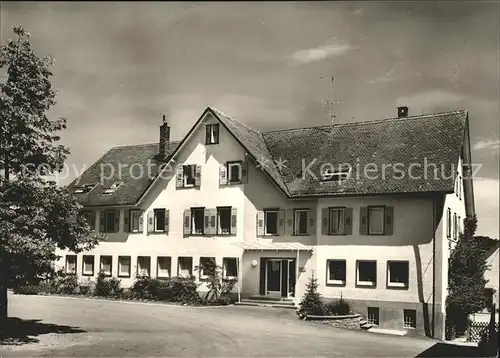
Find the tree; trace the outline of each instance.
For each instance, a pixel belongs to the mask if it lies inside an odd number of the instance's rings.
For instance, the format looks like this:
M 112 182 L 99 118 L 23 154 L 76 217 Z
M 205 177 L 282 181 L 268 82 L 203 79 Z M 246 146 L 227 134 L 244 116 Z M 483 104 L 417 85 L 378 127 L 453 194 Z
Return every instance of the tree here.
M 56 92 L 52 88 L 50 80 L 53 61 L 50 57 L 39 58 L 33 50 L 29 38 L 29 33 L 21 26 L 15 26 L 13 30 L 18 39 L 8 41 L 0 47 L 0 71 L 6 74 L 0 82 L 0 327 L 5 327 L 7 316 L 7 286 L 23 283 L 32 283 L 42 279 L 47 274 L 51 272 L 51 262 L 56 258 L 55 248 L 66 249 L 75 252 L 91 249 L 102 237 L 94 235 L 83 217 L 78 214 L 80 206 L 67 189 L 59 187 L 46 177 L 61 171 L 69 151 L 66 147 L 57 143 L 60 138 L 57 133 L 67 127 L 64 119 L 50 120 L 46 114 L 55 103 Z
M 318 291 L 319 284 L 317 278 L 315 278 L 313 273 L 306 287 L 306 292 L 299 305 L 298 313 L 300 316 L 313 315 L 324 315 L 325 311 L 325 303 L 324 303 L 321 295 Z
M 464 332 L 467 327 L 469 314 L 475 313 L 481 311 L 484 307 L 484 290 L 486 282 L 484 278 L 484 274 L 487 269 L 487 265 L 485 259 L 485 253 L 486 249 L 482 240 L 478 240 L 474 235 L 477 227 L 477 218 L 475 216 L 464 219 L 464 232 L 460 235 L 456 245 L 450 254 L 449 263 L 449 276 L 448 289 L 449 293 L 446 301 L 447 321 L 451 330 L 460 334 Z

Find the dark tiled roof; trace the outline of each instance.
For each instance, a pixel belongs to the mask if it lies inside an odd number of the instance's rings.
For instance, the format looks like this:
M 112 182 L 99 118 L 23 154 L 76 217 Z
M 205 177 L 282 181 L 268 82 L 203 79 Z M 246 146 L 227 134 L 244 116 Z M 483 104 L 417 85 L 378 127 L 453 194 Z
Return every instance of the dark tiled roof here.
M 158 150 L 158 144 L 152 144 L 138 145 L 115 147 L 110 150 L 90 167 L 78 178 L 69 185 L 70 190 L 80 185 L 87 184 L 97 184 L 91 191 L 85 194 L 75 194 L 79 202 L 85 206 L 110 205 L 133 205 L 141 195 L 148 187 L 152 181 L 148 175 L 147 170 L 149 161 L 151 164 L 151 174 L 154 176 L 157 172 L 158 164 L 155 160 Z M 104 190 L 117 181 L 123 182 L 114 193 L 107 195 L 103 195 Z M 176 147 L 179 142 L 171 142 L 170 147 L 170 154 Z M 111 179 L 105 179 L 113 175 Z
M 410 117 L 399 119 L 395 118 L 382 120 L 268 132 L 259 132 L 213 108 L 205 110 L 213 113 L 234 136 L 255 161 L 267 164 L 261 168 L 287 197 L 333 196 L 435 192 L 453 192 L 457 164 L 463 140 L 467 116 L 466 110 Z M 150 159 L 153 163 L 159 144 L 149 144 L 113 148 L 84 173 L 79 180 L 79 184 L 98 183 L 101 176 L 101 164 L 118 169 L 118 163 L 122 163 L 121 180 L 125 183 L 112 195 L 101 195 L 105 188 L 118 180 L 117 176 L 100 184 L 88 194 L 77 195 L 83 205 L 112 205 L 135 204 L 153 182 L 146 174 L 138 179 L 132 178 L 128 166 L 137 163 L 146 165 Z M 352 167 L 351 176 L 343 183 L 319 181 L 320 166 L 325 163 L 335 165 L 348 164 Z M 302 160 L 306 166 L 315 160 L 311 170 L 316 176 L 309 175 L 301 176 Z M 271 163 L 281 160 L 285 165 L 278 168 Z M 170 155 L 180 143 L 172 142 Z M 433 165 L 438 169 L 437 180 L 434 174 Z M 369 175 L 363 175 L 363 168 L 367 168 Z M 368 165 L 378 169 L 374 172 Z M 413 178 L 409 177 L 410 167 Z M 428 170 L 425 175 L 425 162 Z

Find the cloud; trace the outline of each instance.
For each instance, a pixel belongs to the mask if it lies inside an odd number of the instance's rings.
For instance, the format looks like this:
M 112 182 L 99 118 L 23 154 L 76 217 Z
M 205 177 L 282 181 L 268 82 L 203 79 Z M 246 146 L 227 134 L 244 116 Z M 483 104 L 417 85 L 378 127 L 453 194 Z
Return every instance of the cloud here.
M 500 141 L 497 137 L 497 139 L 494 139 L 482 140 L 473 145 L 473 149 L 475 150 L 479 150 L 488 149 L 494 151 L 498 151 L 500 148 Z
M 384 83 L 392 81 L 396 79 L 393 75 L 394 73 L 394 68 L 389 71 L 385 73 L 381 76 L 374 80 L 370 80 L 365 83 L 370 84 L 368 85 L 379 83 Z
M 292 64 L 305 64 L 322 61 L 330 57 L 343 55 L 358 48 L 347 43 L 336 41 L 334 43 L 313 48 L 301 50 L 294 52 L 291 57 Z

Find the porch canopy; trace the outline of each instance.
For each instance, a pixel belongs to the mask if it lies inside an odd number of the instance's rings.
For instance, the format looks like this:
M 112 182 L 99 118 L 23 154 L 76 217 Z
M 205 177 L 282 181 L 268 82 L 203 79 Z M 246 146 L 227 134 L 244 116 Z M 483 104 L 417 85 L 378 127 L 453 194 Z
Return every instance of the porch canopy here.
M 313 246 L 305 245 L 301 243 L 292 243 L 270 242 L 255 242 L 257 243 L 246 244 L 238 243 L 234 244 L 241 247 L 246 251 L 309 251 L 313 251 Z

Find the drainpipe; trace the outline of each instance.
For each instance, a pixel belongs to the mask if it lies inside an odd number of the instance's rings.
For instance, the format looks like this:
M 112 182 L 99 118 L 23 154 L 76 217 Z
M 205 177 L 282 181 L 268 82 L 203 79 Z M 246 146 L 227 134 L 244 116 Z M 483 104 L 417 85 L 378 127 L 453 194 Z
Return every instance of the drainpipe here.
M 296 277 L 294 289 L 294 299 L 297 299 L 297 290 L 299 274 L 299 249 L 297 249 L 296 256 L 295 274 Z
M 237 287 L 238 291 L 237 292 L 238 298 L 238 302 L 241 303 L 241 289 L 242 281 L 241 276 L 242 278 L 241 271 L 242 261 L 243 253 L 241 256 L 241 260 L 239 257 L 238 260 L 238 278 Z
M 436 200 L 437 199 L 433 198 L 433 213 L 432 217 L 433 221 L 432 225 L 433 231 L 433 271 L 432 276 L 433 274 L 432 285 L 432 325 L 431 334 L 434 339 L 435 337 L 435 293 L 436 287 L 435 283 L 436 273 L 436 236 L 435 232 L 436 228 Z

